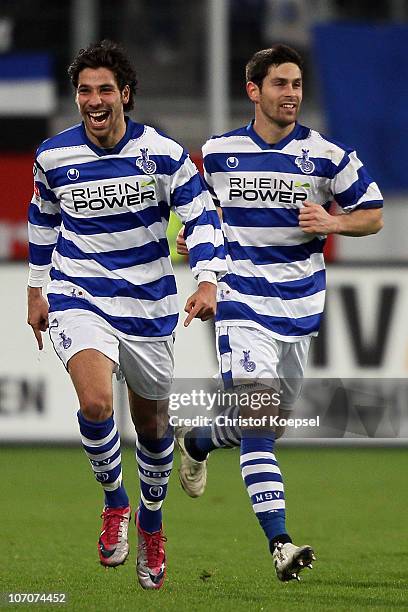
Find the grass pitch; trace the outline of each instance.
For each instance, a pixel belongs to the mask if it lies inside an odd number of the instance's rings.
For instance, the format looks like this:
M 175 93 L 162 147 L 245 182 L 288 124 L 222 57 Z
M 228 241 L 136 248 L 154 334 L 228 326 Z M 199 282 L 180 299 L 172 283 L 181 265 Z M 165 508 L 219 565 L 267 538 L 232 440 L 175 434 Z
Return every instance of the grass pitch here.
M 288 528 L 297 544 L 312 544 L 316 552 L 315 569 L 302 572 L 302 582 L 281 583 L 276 579 L 266 540 L 253 514 L 239 471 L 239 454 L 236 450 L 216 451 L 210 458 L 208 487 L 204 497 L 195 500 L 189 499 L 179 487 L 176 470 L 179 459 L 177 455 L 165 509 L 165 530 L 167 537 L 168 572 L 165 586 L 158 592 L 143 591 L 135 581 L 135 527 L 130 528 L 131 553 L 127 564 L 115 570 L 106 570 L 99 565 L 96 547 L 100 526 L 101 495 L 82 449 L 40 448 L 2 448 L 1 453 L 2 480 L 0 514 L 0 539 L 2 554 L 0 574 L 0 592 L 67 592 L 67 604 L 52 607 L 65 610 L 96 611 L 225 611 L 374 610 L 408 609 L 407 472 L 407 449 L 363 449 L 281 448 L 277 454 L 285 478 Z M 133 451 L 123 450 L 125 483 L 135 507 L 137 500 L 137 480 Z M 5 609 L 39 609 L 51 607 L 45 604 L 7 605 Z

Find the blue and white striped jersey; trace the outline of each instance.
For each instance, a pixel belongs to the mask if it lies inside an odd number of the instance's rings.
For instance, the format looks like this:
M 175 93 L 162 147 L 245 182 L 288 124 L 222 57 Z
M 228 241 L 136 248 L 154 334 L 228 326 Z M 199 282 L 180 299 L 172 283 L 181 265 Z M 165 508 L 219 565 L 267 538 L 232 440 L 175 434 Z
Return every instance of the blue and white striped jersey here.
M 171 335 L 177 323 L 179 310 L 176 286 L 166 235 L 170 209 L 177 213 L 184 224 L 193 275 L 204 280 L 203 272 L 225 273 L 226 268 L 222 234 L 217 213 L 203 181 L 188 155 L 179 144 L 152 128 L 127 119 L 126 135 L 113 149 L 103 150 L 94 145 L 87 137 L 82 123 L 45 141 L 38 149 L 34 169 L 34 194 L 29 210 L 30 267 L 37 271 L 52 265 L 47 293 L 51 312 L 69 309 L 87 309 L 101 316 L 119 331 L 136 339 L 165 339 Z
M 251 124 L 207 141 L 203 148 L 205 178 L 215 204 L 222 209 L 228 272 L 218 283 L 217 325 L 251 326 L 262 329 L 278 339 L 291 342 L 306 336 L 317 334 L 324 306 L 325 292 L 325 268 L 323 252 L 325 236 L 306 234 L 299 228 L 298 213 L 305 199 L 328 208 L 334 199 L 347 213 L 356 209 L 378 208 L 382 206 L 382 195 L 354 151 L 327 139 L 315 131 L 297 124 L 290 135 L 275 145 L 269 145 L 258 136 Z

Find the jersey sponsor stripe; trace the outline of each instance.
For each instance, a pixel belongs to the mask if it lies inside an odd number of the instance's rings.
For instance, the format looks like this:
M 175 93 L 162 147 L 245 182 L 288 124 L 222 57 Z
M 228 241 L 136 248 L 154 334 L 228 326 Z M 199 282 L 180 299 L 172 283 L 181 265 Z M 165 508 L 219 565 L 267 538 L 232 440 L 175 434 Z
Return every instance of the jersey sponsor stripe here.
M 260 265 L 256 265 L 250 260 L 244 260 L 234 261 L 227 253 L 227 261 L 228 269 L 235 273 L 239 272 L 239 276 L 248 277 L 264 277 L 269 283 L 278 282 L 289 282 L 309 276 L 319 270 L 324 270 L 324 258 L 321 252 L 312 254 L 310 258 L 298 261 Z
M 232 260 L 241 260 L 250 259 L 256 265 L 266 265 L 274 263 L 281 263 L 290 262 L 308 259 L 312 253 L 322 252 L 325 241 L 318 238 L 314 238 L 304 244 L 299 244 L 288 246 L 281 246 L 277 247 L 271 246 L 265 247 L 243 246 L 235 241 L 231 241 L 226 245 L 228 254 Z
M 89 235 L 84 236 L 67 230 L 63 225 L 61 229 L 61 236 L 65 239 L 70 241 L 74 244 L 81 250 L 86 253 L 103 252 L 110 252 L 116 250 L 119 242 L 121 251 L 137 247 L 141 247 L 149 244 L 154 237 L 155 241 L 166 240 L 166 234 L 162 222 L 157 222 L 149 227 L 148 233 L 145 228 L 137 228 L 124 231 L 117 233 L 114 232 Z
M 230 226 L 264 228 L 279 227 L 299 227 L 299 208 L 282 208 L 278 207 L 270 208 L 246 208 L 226 205 L 223 209 L 223 221 Z
M 253 227 L 250 232 L 247 227 L 230 226 L 226 223 L 223 223 L 224 234 L 227 242 L 237 242 L 243 247 L 276 247 L 297 245 L 309 243 L 312 240 L 310 234 L 303 232 L 300 227 Z
M 242 321 L 246 323 L 252 321 L 271 331 L 275 331 L 282 336 L 303 336 L 315 333 L 319 326 L 321 318 L 321 313 L 306 316 L 297 318 L 291 317 L 284 317 L 265 315 L 261 315 L 243 303 L 229 301 L 231 302 L 220 302 L 217 307 L 216 320 L 221 322 L 230 320 L 233 321 Z
M 139 312 L 143 312 L 145 320 L 157 317 L 162 317 L 168 314 L 178 314 L 178 301 L 174 294 L 168 296 L 162 297 L 158 300 L 137 300 L 132 297 L 115 296 L 101 297 L 96 297 L 91 294 L 87 294 L 81 295 L 77 292 L 73 292 L 74 287 L 69 283 L 62 281 L 54 281 L 50 287 L 53 294 L 60 294 L 68 297 L 72 296 L 77 297 L 89 303 L 110 316 L 133 317 Z
M 141 285 L 158 280 L 164 275 L 173 273 L 170 261 L 168 257 L 163 258 L 150 262 L 148 267 L 144 264 L 108 271 L 98 262 L 91 259 L 83 260 L 72 259 L 62 256 L 55 249 L 53 255 L 53 268 L 73 277 L 89 277 L 93 276 L 96 278 L 113 278 L 119 280 L 124 280 L 135 285 Z
M 309 276 L 291 281 L 274 283 L 270 282 L 264 277 L 247 277 L 234 274 L 228 274 L 222 277 L 218 285 L 219 290 L 231 288 L 241 293 L 255 296 L 272 297 L 278 297 L 285 300 L 289 300 L 299 295 L 304 296 L 311 295 L 320 291 L 324 291 L 326 285 L 325 280 L 326 275 L 324 270 L 320 270 Z
M 70 241 L 65 239 L 60 234 L 57 244 L 56 249 L 62 256 L 77 260 L 86 259 L 91 259 L 101 264 L 105 269 L 110 270 L 149 263 L 162 257 L 169 256 L 169 247 L 166 239 L 147 243 L 141 247 L 137 247 L 101 253 L 91 252 L 93 253 L 85 253 Z
M 240 291 L 230 289 L 228 296 L 224 299 L 227 303 L 231 301 L 236 304 L 241 302 L 252 311 L 259 315 L 271 317 L 284 317 L 292 319 L 300 319 L 309 315 L 319 314 L 323 311 L 325 294 L 324 290 L 307 296 L 297 297 L 302 294 L 294 293 L 291 299 L 285 301 L 280 297 L 265 297 L 261 300 L 256 296 L 248 294 L 242 295 Z M 222 297 L 220 303 L 225 303 Z
M 81 235 L 87 235 L 100 234 L 108 231 L 114 233 L 141 227 L 149 228 L 153 223 L 162 222 L 162 218 L 160 206 L 150 206 L 150 207 L 132 212 L 123 212 L 101 216 L 88 216 L 85 220 L 83 216 L 76 217 L 69 214 L 65 211 L 61 212 L 64 225 L 68 230 Z
M 167 296 L 177 294 L 177 290 L 174 275 L 168 274 L 154 281 L 139 285 L 135 285 L 123 279 L 117 279 L 106 277 L 90 277 L 70 276 L 52 268 L 50 274 L 51 280 L 64 281 L 84 290 L 92 295 L 96 297 L 126 297 L 141 300 L 159 300 Z
M 177 324 L 178 318 L 178 314 L 173 314 L 155 318 L 154 319 L 139 317 L 129 317 L 111 316 L 104 312 L 88 301 L 66 296 L 62 294 L 48 293 L 48 297 L 50 306 L 50 312 L 64 311 L 71 309 L 88 310 L 98 315 L 104 319 L 114 328 L 130 336 L 137 337 L 165 338 L 170 337 Z

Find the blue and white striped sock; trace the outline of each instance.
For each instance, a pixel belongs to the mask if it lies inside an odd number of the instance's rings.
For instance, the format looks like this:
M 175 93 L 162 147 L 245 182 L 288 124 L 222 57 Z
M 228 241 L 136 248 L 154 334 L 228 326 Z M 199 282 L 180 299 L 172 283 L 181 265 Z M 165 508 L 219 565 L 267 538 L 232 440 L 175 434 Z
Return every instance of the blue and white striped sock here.
M 205 459 L 208 453 L 217 448 L 231 448 L 240 446 L 241 440 L 241 429 L 238 424 L 233 423 L 238 423 L 239 409 L 237 405 L 226 410 L 217 416 L 217 422 L 215 418 L 211 426 L 199 427 L 195 427 L 186 435 L 185 444 L 188 451 L 194 459 L 201 461 Z
M 113 508 L 118 507 L 125 507 L 129 505 L 129 500 L 125 489 L 122 483 L 121 452 L 120 445 L 120 437 L 114 421 L 113 415 L 103 422 L 94 422 L 88 421 L 79 410 L 77 416 L 84 450 L 89 459 L 97 481 L 101 483 L 105 494 L 105 506 Z
M 212 442 L 216 448 L 236 447 L 240 446 L 241 442 L 242 434 L 240 426 L 238 425 L 239 413 L 239 406 L 237 405 L 229 408 L 217 416 L 217 420 L 214 419 L 214 421 L 211 426 L 211 438 Z
M 242 477 L 250 497 L 253 509 L 270 543 L 278 536 L 286 536 L 281 540 L 291 541 L 287 533 L 285 523 L 285 506 L 284 487 L 281 473 L 273 451 L 275 438 L 273 431 L 268 434 L 251 431 L 244 431 L 241 443 L 241 452 L 240 461 Z
M 139 509 L 139 523 L 141 528 L 147 532 L 152 533 L 160 530 L 162 519 L 162 514 L 161 507 L 166 496 L 168 483 L 173 463 L 174 439 L 174 433 L 173 429 L 170 425 L 163 438 L 156 440 L 152 440 L 138 435 L 136 445 L 136 456 L 138 467 L 141 491 L 141 497 Z

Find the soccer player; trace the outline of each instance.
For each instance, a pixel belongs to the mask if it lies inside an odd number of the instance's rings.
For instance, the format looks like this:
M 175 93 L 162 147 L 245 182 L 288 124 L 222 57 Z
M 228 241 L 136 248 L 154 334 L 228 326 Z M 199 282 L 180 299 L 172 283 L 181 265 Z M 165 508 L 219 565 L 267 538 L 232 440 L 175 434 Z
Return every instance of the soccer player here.
M 353 149 L 342 145 L 297 122 L 302 99 L 303 61 L 296 51 L 283 44 L 255 53 L 246 66 L 246 92 L 255 108 L 255 118 L 248 125 L 209 140 L 203 147 L 205 179 L 221 217 L 226 249 L 228 272 L 218 283 L 216 325 L 219 366 L 224 386 L 250 395 L 261 390 L 279 393 L 280 402 L 272 401 L 254 415 L 267 417 L 286 416 L 299 394 L 311 338 L 317 334 L 324 306 L 325 290 L 325 266 L 322 252 L 327 234 L 362 236 L 378 232 L 382 226 L 382 195 Z M 206 481 L 206 462 L 208 453 L 219 447 L 240 446 L 242 476 L 255 513 L 268 540 L 278 578 L 283 581 L 299 578 L 299 572 L 314 559 L 311 546 L 295 546 L 286 528 L 283 480 L 274 451 L 275 438 L 283 432 L 268 428 L 242 427 L 237 415 L 248 418 L 254 411 L 241 405 L 232 407 L 222 416 L 231 417 L 226 428 L 213 422 L 212 427 L 180 428 L 176 433 L 182 456 L 180 479 L 183 487 L 190 496 L 197 497 L 203 493 Z M 181 232 L 178 238 L 179 253 L 188 253 L 188 248 Z M 339 206 L 339 214 L 329 214 L 328 209 L 334 199 Z
M 124 563 L 129 553 L 128 526 L 131 514 L 129 499 L 122 480 L 120 439 L 115 423 L 112 404 L 112 374 L 122 372 L 127 384 L 131 415 L 137 434 L 136 454 L 141 488 L 140 502 L 135 518 L 138 535 L 137 575 L 142 588 L 160 589 L 165 575 L 165 557 L 161 507 L 165 497 L 173 460 L 174 434 L 168 423 L 168 397 L 173 375 L 173 344 L 178 315 L 176 287 L 166 234 L 170 210 L 175 211 L 184 224 L 192 271 L 199 288 L 187 301 L 185 326 L 195 317 L 206 320 L 216 312 L 216 275 L 226 270 L 222 234 L 217 213 L 203 181 L 188 155 L 179 144 L 151 127 L 134 122 L 124 114 L 133 108 L 137 82 L 135 72 L 125 52 L 111 41 L 103 41 L 80 51 L 68 70 L 76 95 L 76 102 L 83 122 L 43 142 L 37 152 L 34 167 L 34 193 L 29 210 L 30 267 L 28 286 L 28 321 L 42 350 L 42 333 L 48 328 L 55 351 L 69 372 L 79 400 L 78 419 L 82 442 L 96 478 L 104 490 L 103 526 L 98 545 L 100 563 L 108 568 Z M 47 301 L 41 292 L 50 269 Z

